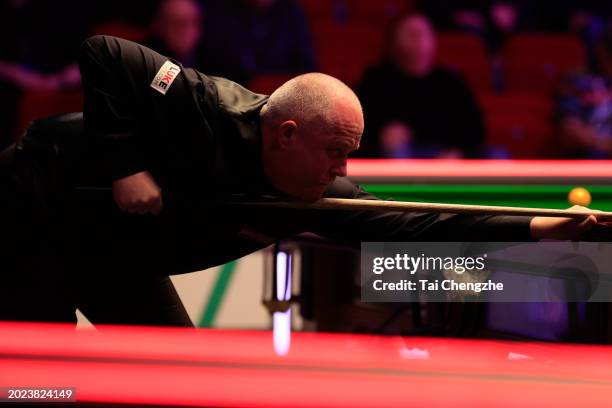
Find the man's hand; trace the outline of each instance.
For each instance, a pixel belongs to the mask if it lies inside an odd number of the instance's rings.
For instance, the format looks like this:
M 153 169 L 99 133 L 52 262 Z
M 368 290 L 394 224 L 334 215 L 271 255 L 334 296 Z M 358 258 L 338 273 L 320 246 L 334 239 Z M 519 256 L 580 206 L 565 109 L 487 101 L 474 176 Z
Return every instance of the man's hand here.
M 546 239 L 569 240 L 576 239 L 590 230 L 597 224 L 597 220 L 595 216 L 591 215 L 582 219 L 547 217 L 535 217 L 531 220 L 530 227 L 532 237 L 536 239 Z M 569 209 L 578 211 L 582 210 L 587 211 L 593 211 L 585 207 L 579 206 L 574 206 Z
M 112 187 L 114 199 L 120 209 L 129 213 L 148 214 L 159 214 L 162 207 L 162 201 L 161 190 L 148 172 L 145 171 L 114 181 Z

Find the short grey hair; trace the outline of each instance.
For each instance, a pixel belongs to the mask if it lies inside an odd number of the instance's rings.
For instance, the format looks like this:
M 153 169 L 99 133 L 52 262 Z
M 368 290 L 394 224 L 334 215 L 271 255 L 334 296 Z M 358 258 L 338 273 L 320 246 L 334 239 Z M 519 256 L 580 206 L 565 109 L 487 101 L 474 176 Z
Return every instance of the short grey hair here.
M 320 73 L 308 73 L 293 78 L 282 85 L 271 94 L 267 103 L 262 110 L 261 116 L 268 123 L 275 126 L 287 120 L 294 120 L 308 124 L 317 122 L 329 126 L 333 126 L 336 113 L 334 107 L 336 100 L 347 97 L 361 109 L 361 105 L 356 95 L 346 84 L 334 77 Z

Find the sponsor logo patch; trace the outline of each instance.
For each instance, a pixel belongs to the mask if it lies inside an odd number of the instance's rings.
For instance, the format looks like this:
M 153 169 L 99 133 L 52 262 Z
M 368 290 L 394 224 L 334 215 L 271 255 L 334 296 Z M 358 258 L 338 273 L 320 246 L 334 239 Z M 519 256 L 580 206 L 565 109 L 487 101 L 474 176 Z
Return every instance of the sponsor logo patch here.
M 150 85 L 154 89 L 164 95 L 170 87 L 180 72 L 181 70 L 179 66 L 169 61 L 166 61 L 159 70 Z

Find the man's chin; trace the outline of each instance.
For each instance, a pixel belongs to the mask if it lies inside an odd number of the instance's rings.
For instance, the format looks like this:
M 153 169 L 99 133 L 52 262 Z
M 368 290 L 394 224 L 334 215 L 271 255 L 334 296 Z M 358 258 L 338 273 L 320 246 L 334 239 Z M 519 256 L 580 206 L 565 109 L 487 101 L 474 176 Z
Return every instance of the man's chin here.
M 317 201 L 321 198 L 322 198 L 322 194 L 313 194 L 311 195 L 304 195 L 300 197 L 298 197 L 299 200 L 308 203 L 313 203 Z
M 294 196 L 297 200 L 308 203 L 313 203 L 321 199 L 326 188 L 327 187 L 319 187 L 313 188 L 307 191 L 303 191 L 296 194 Z

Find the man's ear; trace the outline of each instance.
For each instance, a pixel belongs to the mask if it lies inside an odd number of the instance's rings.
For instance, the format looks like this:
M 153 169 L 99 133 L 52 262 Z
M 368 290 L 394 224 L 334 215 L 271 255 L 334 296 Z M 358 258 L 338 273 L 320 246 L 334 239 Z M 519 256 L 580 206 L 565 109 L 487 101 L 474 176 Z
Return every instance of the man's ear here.
M 289 120 L 284 122 L 279 126 L 278 133 L 278 144 L 281 149 L 284 149 L 291 145 L 291 143 L 294 143 L 296 136 L 297 138 L 298 127 L 295 121 Z

